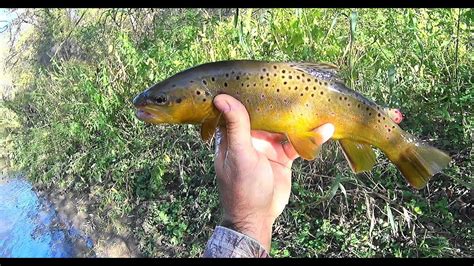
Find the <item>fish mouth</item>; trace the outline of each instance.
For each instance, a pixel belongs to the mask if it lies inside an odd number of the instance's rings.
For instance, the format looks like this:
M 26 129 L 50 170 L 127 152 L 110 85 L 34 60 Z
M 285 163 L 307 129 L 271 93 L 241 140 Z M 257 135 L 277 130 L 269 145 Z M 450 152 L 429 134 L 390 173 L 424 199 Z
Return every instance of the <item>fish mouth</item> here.
M 148 123 L 155 124 L 168 123 L 174 121 L 172 117 L 165 111 L 167 110 L 162 110 L 158 108 L 155 108 L 151 106 L 140 106 L 139 108 L 138 106 L 135 114 L 138 119 Z
M 143 109 L 138 109 L 136 112 L 136 117 L 141 120 L 146 121 L 152 120 L 153 119 L 157 117 L 151 113 L 146 111 Z

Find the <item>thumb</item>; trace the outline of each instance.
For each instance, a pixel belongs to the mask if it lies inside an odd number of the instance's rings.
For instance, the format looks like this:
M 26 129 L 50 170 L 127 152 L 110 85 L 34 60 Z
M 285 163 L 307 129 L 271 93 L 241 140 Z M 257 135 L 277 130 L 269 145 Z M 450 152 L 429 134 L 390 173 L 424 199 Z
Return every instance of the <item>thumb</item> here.
M 228 149 L 233 150 L 243 150 L 251 148 L 250 121 L 248 113 L 244 105 L 240 102 L 231 96 L 223 94 L 220 94 L 214 98 L 214 105 L 219 111 L 223 113 L 224 118 L 226 121 L 226 125 L 228 145 Z

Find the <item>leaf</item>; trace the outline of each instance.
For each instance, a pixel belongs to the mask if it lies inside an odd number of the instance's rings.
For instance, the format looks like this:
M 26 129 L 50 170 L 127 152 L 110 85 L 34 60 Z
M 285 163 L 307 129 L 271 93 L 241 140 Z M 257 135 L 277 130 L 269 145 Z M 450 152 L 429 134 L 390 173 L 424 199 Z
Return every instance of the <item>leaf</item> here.
M 386 207 L 388 219 L 389 223 L 390 223 L 393 235 L 396 235 L 397 233 L 397 228 L 394 220 L 393 215 L 391 211 L 391 208 L 388 203 L 387 203 Z
M 329 194 L 329 198 L 328 202 L 330 202 L 335 195 L 339 187 L 339 186 L 342 176 L 343 175 L 337 174 L 336 178 L 331 187 Z
M 351 35 L 352 39 L 354 39 L 356 31 L 357 19 L 358 15 L 357 11 L 353 11 L 350 16 Z

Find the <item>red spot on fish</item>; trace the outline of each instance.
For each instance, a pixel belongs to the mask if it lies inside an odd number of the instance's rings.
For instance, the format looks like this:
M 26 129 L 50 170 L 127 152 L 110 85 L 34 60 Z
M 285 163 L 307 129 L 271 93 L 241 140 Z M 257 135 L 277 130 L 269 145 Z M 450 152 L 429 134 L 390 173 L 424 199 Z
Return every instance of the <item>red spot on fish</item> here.
M 399 124 L 401 121 L 402 123 L 402 121 L 404 117 L 402 113 L 401 114 L 400 110 L 396 109 L 394 109 L 394 115 L 393 119 L 395 123 Z

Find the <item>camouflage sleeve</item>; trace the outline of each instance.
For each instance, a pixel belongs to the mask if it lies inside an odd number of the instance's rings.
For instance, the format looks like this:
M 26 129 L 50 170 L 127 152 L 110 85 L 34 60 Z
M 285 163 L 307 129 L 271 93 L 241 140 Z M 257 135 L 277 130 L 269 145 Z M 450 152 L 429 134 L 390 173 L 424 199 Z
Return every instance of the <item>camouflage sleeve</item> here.
M 206 246 L 203 257 L 208 258 L 268 258 L 269 256 L 265 249 L 257 241 L 250 237 L 228 228 L 220 226 L 217 226 Z

